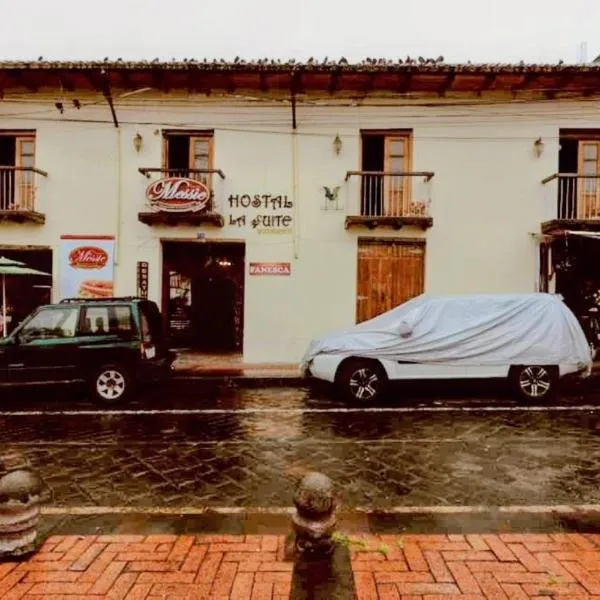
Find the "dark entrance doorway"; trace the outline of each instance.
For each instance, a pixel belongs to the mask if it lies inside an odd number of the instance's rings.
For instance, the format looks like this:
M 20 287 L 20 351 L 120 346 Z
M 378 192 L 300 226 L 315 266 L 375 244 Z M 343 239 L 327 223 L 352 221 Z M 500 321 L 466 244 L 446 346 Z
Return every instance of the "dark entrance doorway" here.
M 191 349 L 209 353 L 223 353 L 242 352 L 243 337 L 244 282 L 245 246 L 243 242 L 191 242 L 163 241 L 163 312 L 171 346 Z
M 36 308 L 41 305 L 50 303 L 52 294 L 52 278 L 44 276 L 6 276 L 7 317 L 7 333 L 11 332 L 16 326 Z M 52 274 L 52 249 L 9 246 L 0 246 L 0 256 L 24 263 L 28 267 L 47 273 Z M 2 331 L 2 319 L 0 314 L 0 336 Z M 0 313 L 2 301 L 0 291 Z

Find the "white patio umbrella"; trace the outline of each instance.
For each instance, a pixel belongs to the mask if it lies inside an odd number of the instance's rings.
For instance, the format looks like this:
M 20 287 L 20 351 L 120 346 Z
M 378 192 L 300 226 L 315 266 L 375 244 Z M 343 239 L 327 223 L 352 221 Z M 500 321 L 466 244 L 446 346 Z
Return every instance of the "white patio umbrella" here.
M 51 274 L 27 267 L 24 263 L 2 257 L 0 257 L 0 274 L 2 277 L 2 299 L 3 309 L 2 314 L 3 322 L 3 336 L 6 337 L 7 326 L 6 315 L 6 276 L 10 276 L 12 275 L 19 276 L 28 275 L 51 276 Z

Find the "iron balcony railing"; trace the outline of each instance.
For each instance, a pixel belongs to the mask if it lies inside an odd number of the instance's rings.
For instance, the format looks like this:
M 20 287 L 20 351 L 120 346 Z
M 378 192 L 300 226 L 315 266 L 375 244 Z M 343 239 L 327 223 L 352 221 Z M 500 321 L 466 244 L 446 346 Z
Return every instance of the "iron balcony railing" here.
M 600 174 L 592 175 L 587 175 L 575 173 L 556 173 L 542 180 L 546 187 L 547 201 L 556 203 L 556 219 L 563 220 L 589 220 L 600 219 Z
M 225 176 L 222 170 L 218 169 L 174 168 L 164 168 L 139 168 L 138 171 L 148 179 L 155 181 L 165 178 L 183 178 L 192 179 L 200 182 L 207 187 L 210 192 L 210 200 L 205 212 L 222 213 L 222 194 L 215 193 L 218 186 L 215 175 L 221 180 L 225 180 Z
M 0 211 L 29 212 L 36 212 L 37 175 L 47 177 L 48 173 L 34 167 L 0 166 Z
M 396 172 L 374 171 L 350 171 L 346 173 L 345 181 L 350 183 L 349 197 L 351 202 L 349 209 L 349 214 L 369 217 L 428 217 L 431 200 L 431 180 L 434 176 L 434 172 Z M 352 198 L 358 199 L 353 203 Z

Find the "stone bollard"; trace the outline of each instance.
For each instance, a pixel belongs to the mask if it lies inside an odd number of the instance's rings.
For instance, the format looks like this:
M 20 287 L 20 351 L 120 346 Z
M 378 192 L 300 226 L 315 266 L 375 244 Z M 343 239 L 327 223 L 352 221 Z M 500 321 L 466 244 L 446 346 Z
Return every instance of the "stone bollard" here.
M 313 472 L 303 477 L 296 490 L 294 500 L 296 511 L 292 518 L 292 522 L 295 535 L 295 550 L 307 558 L 320 558 L 331 553 L 334 547 L 332 536 L 337 524 L 336 512 L 338 501 L 332 480 L 324 474 Z
M 0 559 L 20 557 L 33 553 L 37 548 L 37 526 L 39 521 L 42 486 L 41 480 L 31 469 L 29 462 L 21 455 L 17 453 L 6 453 L 0 455 Z
M 294 538 L 292 554 L 295 560 L 290 598 L 294 600 L 353 600 L 356 594 L 348 547 L 334 543 L 332 536 L 337 525 L 337 517 L 336 513 L 339 503 L 339 496 L 331 479 L 320 473 L 313 472 L 306 475 L 299 483 L 294 496 L 296 511 L 292 518 Z

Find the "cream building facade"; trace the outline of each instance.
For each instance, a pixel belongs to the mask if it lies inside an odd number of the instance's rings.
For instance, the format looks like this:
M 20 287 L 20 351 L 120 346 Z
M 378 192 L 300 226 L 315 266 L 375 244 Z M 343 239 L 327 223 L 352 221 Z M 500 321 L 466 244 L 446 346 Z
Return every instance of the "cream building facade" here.
M 156 67 L 128 65 L 127 79 L 118 64 L 106 68 L 108 84 L 93 90 L 95 66 L 53 65 L 16 69 L 15 65 L 0 65 L 5 84 L 0 110 L 0 175 L 0 252 L 52 270 L 51 299 L 58 302 L 65 294 L 61 281 L 69 264 L 62 247 L 69 238 L 80 239 L 82 246 L 94 246 L 95 238 L 113 240 L 113 295 L 146 295 L 159 304 L 176 345 L 212 352 L 243 352 L 244 362 L 298 362 L 311 338 L 376 314 L 417 293 L 528 292 L 554 288 L 556 280 L 540 246 L 563 238 L 565 229 L 588 229 L 600 214 L 599 173 L 600 103 L 588 90 L 600 82 L 600 67 L 580 69 L 581 86 L 571 91 L 558 67 L 545 80 L 543 71 L 508 73 L 514 89 L 488 83 L 508 75 L 489 66 L 465 76 L 462 90 L 459 70 L 450 81 L 446 65 L 429 65 L 423 73 L 448 79 L 447 92 L 420 91 L 418 69 L 400 93 L 384 80 L 356 93 L 351 84 L 358 65 L 331 91 L 333 69 L 324 69 L 324 83 L 305 82 L 302 91 L 290 94 L 275 85 L 281 71 L 268 72 L 273 89 L 253 67 L 239 73 L 257 79 L 233 89 L 216 89 L 209 95 L 177 82 L 178 69 L 165 67 L 163 79 L 155 77 Z M 176 187 L 212 195 L 187 211 L 171 199 L 151 200 L 150 186 L 169 177 Z M 573 163 L 579 178 L 557 176 L 560 161 Z M 574 154 L 560 158 L 562 139 L 576 140 Z M 565 83 L 565 97 L 556 97 L 557 81 Z M 45 253 L 45 264 L 33 260 L 35 253 Z M 397 79 L 407 71 L 394 66 Z

